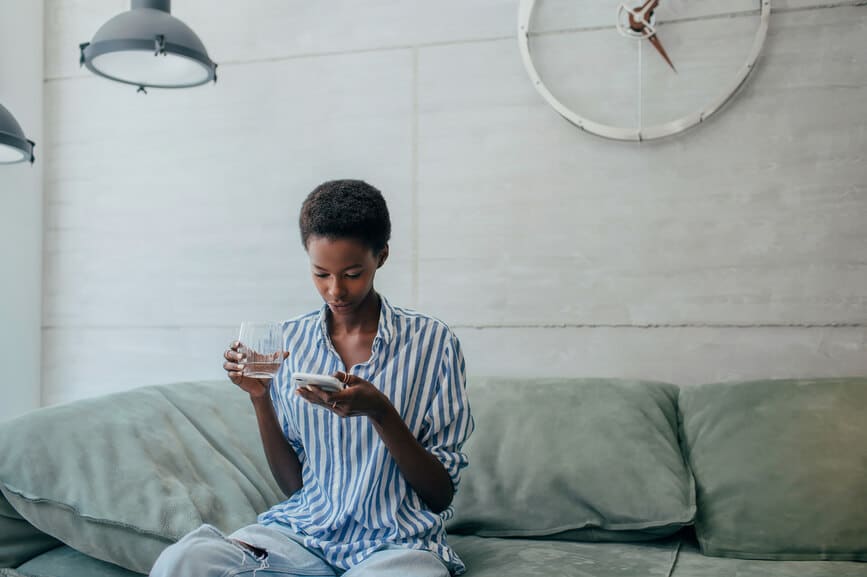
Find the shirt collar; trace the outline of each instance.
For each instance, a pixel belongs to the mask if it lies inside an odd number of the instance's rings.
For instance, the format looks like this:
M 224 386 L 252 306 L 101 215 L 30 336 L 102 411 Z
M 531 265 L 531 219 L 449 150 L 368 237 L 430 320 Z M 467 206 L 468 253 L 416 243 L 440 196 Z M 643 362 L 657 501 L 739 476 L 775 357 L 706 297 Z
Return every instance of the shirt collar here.
M 377 335 L 374 342 L 378 340 L 385 344 L 389 343 L 393 337 L 396 331 L 397 314 L 395 310 L 384 296 L 380 294 L 381 304 L 381 308 L 380 317 Z
M 397 314 L 394 308 L 383 295 L 379 294 L 381 305 L 377 333 L 373 343 L 374 347 L 380 342 L 386 344 L 390 342 L 394 335 L 396 330 L 396 318 Z M 327 316 L 328 308 L 327 304 L 323 304 L 319 311 L 318 320 L 319 330 L 317 336 L 318 342 L 329 341 L 328 337 Z

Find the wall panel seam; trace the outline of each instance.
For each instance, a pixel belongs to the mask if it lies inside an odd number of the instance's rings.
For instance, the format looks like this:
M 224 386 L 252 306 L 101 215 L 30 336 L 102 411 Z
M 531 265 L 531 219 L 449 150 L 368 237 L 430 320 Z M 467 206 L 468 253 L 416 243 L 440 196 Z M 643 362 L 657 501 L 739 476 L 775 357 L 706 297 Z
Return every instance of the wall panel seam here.
M 412 176 L 411 193 L 412 197 L 411 206 L 412 239 L 411 254 L 411 300 L 413 308 L 417 308 L 419 300 L 419 251 L 420 235 L 419 228 L 420 224 L 419 203 L 419 57 L 417 48 L 412 49 L 412 108 L 411 127 L 412 151 L 411 166 Z
M 221 68 L 242 65 L 310 58 L 319 58 L 335 56 L 416 49 L 432 48 L 471 44 L 494 42 L 514 39 L 512 34 L 506 36 L 501 35 L 473 38 L 473 37 L 451 40 L 378 46 L 352 49 L 315 52 L 299 53 L 277 56 L 232 60 L 224 60 L 217 62 Z M 867 6 L 867 0 L 842 0 L 838 2 L 829 2 L 817 5 L 786 8 L 772 8 L 772 13 L 777 14 L 831 9 L 849 7 L 860 7 Z M 48 76 L 44 78 L 44 83 L 80 79 L 93 79 L 92 75 L 82 74 L 59 76 Z

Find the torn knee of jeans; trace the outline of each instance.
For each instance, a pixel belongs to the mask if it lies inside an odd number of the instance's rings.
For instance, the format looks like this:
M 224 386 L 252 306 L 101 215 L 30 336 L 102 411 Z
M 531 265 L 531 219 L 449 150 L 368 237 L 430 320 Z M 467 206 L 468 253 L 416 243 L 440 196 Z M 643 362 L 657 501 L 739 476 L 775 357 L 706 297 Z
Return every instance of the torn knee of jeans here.
M 267 558 L 268 554 L 267 550 L 255 546 L 240 540 L 236 539 L 230 539 L 242 547 L 246 549 L 252 553 L 256 559 L 261 560 Z

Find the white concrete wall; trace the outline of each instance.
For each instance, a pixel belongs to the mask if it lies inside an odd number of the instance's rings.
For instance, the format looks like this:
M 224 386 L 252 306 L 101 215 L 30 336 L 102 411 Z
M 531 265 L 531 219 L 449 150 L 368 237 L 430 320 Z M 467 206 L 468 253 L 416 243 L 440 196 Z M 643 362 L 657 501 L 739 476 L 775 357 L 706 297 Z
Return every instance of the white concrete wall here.
M 867 49 L 867 8 L 853 2 L 778 1 L 761 66 L 737 100 L 707 125 L 668 141 L 634 146 L 597 139 L 568 125 L 540 99 L 525 75 L 514 38 L 518 0 L 390 0 L 378 2 L 257 0 L 252 2 L 175 1 L 172 10 L 197 31 L 220 66 L 217 86 L 142 95 L 79 70 L 77 46 L 108 18 L 128 5 L 124 0 L 46 0 L 46 46 L 45 401 L 52 403 L 152 383 L 221 376 L 221 352 L 243 318 L 284 318 L 318 306 L 295 225 L 300 201 L 322 179 L 357 176 L 378 185 L 388 197 L 395 225 L 391 259 L 378 285 L 394 302 L 429 312 L 449 322 L 463 339 L 470 373 L 643 377 L 685 383 L 738 378 L 867 374 L 867 163 Z
M 0 420 L 18 415 L 40 406 L 40 390 L 42 323 L 42 245 L 43 233 L 42 148 L 44 141 L 42 134 L 43 92 L 43 0 L 0 0 L 0 103 L 10 111 L 22 127 L 27 137 L 36 142 L 37 164 L 0 165 L 0 287 L 0 347 L 6 358 L 0 381 Z

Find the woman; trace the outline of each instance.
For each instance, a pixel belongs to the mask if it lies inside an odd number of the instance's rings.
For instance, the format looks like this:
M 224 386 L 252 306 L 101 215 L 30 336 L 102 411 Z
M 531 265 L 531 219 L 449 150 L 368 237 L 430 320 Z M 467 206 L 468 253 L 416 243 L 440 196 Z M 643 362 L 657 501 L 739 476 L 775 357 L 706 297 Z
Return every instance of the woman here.
M 443 322 L 419 313 L 394 306 L 374 290 L 374 276 L 387 260 L 391 226 L 387 206 L 379 190 L 362 181 L 344 180 L 322 183 L 304 201 L 299 222 L 302 242 L 309 256 L 314 284 L 325 303 L 321 309 L 283 323 L 288 356 L 273 380 L 245 378 L 237 341 L 224 354 L 224 367 L 231 381 L 248 393 L 254 406 L 263 444 L 272 473 L 288 499 L 258 516 L 258 522 L 226 536 L 210 525 L 201 526 L 164 551 L 152 569 L 151 577 L 220 577 L 254 572 L 258 575 L 313 575 L 441 577 L 464 572 L 464 565 L 445 540 L 444 522 L 451 514 L 450 504 L 468 458 L 460 450 L 474 426 L 465 390 L 465 366 L 458 339 Z M 334 393 L 294 387 L 290 378 L 293 372 L 332 374 L 348 386 Z

